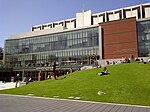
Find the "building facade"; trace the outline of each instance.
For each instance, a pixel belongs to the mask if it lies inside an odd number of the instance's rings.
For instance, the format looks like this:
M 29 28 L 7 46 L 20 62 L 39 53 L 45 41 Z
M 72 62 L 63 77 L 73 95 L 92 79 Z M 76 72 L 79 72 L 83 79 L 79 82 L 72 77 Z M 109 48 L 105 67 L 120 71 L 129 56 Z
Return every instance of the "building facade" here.
M 145 4 L 139 5 L 105 12 L 96 14 L 92 14 L 91 11 L 88 11 L 76 14 L 76 18 L 69 19 L 56 22 L 33 26 L 31 32 L 29 32 L 12 36 L 10 39 L 5 40 L 4 53 L 4 64 L 9 67 L 12 67 L 14 72 L 22 74 L 23 76 L 28 74 L 34 76 L 37 80 L 37 75 L 40 69 L 45 75 L 45 79 L 47 73 L 53 69 L 53 65 L 56 61 L 57 65 L 57 69 L 67 69 L 71 68 L 76 69 L 79 67 L 87 66 L 88 65 L 97 66 L 101 60 L 110 59 L 118 59 L 122 57 L 148 57 L 150 54 L 150 2 Z
M 97 62 L 94 62 L 99 59 L 99 27 L 97 26 L 90 26 L 92 27 L 87 27 L 83 29 L 68 30 L 61 32 L 57 33 L 52 33 L 48 34 L 29 37 L 27 38 L 9 39 L 5 41 L 5 65 L 6 65 L 10 67 L 11 66 L 15 72 L 22 74 L 26 74 L 31 75 L 29 74 L 34 74 L 35 79 L 37 79 L 37 75 L 40 70 L 44 72 L 48 72 L 53 70 L 53 65 L 55 61 L 57 64 L 57 69 L 61 69 L 63 70 L 71 68 L 76 69 L 83 66 L 88 65 L 93 65 Z
M 98 49 L 99 51 L 98 44 L 98 35 L 99 33 L 98 26 L 95 27 L 86 28 L 82 29 L 74 30 L 58 33 L 45 35 L 35 36 L 27 38 L 15 39 L 6 40 L 5 49 L 5 64 L 11 66 L 15 68 L 22 67 L 35 67 L 47 66 L 51 67 L 54 62 L 54 61 L 59 62 L 63 66 L 63 62 L 72 61 L 76 61 L 76 63 L 81 64 L 87 64 L 85 65 L 92 64 L 86 59 L 90 57 L 87 56 L 93 55 L 98 56 Z

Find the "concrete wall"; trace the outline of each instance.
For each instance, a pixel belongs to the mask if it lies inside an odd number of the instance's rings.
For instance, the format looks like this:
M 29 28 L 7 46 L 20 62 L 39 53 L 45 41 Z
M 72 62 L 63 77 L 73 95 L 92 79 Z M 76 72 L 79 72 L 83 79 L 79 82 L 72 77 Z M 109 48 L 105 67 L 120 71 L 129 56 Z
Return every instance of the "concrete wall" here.
M 146 18 L 150 17 L 150 7 L 146 6 L 148 7 L 144 7 L 145 17 Z
M 114 15 L 114 20 L 119 20 L 121 17 L 121 11 L 117 11 L 119 12 L 115 12 Z
M 94 21 L 93 24 L 97 24 L 96 20 L 97 21 L 96 17 L 98 18 L 103 15 L 105 21 L 102 22 L 106 22 L 110 21 L 123 19 L 132 17 L 136 17 L 136 19 L 149 18 L 150 16 L 150 3 L 146 3 L 146 4 L 137 5 L 137 6 L 128 7 L 120 9 L 113 10 L 105 12 L 94 14 L 92 14 L 93 20 Z M 100 23 L 99 21 L 98 23 Z
M 80 13 L 77 13 L 76 16 L 76 27 L 80 27 L 87 26 L 91 25 L 91 14 L 92 16 L 91 10 L 88 11 Z
M 73 28 L 67 29 L 63 27 L 64 26 L 54 28 L 48 29 L 37 31 L 28 32 L 15 35 L 12 35 L 10 39 L 17 39 L 22 38 L 26 38 L 34 36 L 44 35 L 49 34 L 60 33 L 70 31 L 78 30 L 86 28 L 98 27 L 98 25 L 90 25 L 92 26 L 88 26 L 79 28 Z M 7 40 L 9 40 L 8 38 Z

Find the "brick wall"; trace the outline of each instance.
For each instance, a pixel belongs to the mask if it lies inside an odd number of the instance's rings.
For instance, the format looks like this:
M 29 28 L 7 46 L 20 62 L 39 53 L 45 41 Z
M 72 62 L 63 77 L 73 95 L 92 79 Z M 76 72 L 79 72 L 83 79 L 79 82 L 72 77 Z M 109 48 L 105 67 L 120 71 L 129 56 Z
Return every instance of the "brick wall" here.
M 102 32 L 103 50 L 103 59 L 109 59 L 116 58 L 127 57 L 129 58 L 132 54 L 134 57 L 138 57 L 137 39 L 136 24 L 136 18 L 129 18 L 127 19 L 119 20 L 103 23 L 99 24 L 102 28 Z

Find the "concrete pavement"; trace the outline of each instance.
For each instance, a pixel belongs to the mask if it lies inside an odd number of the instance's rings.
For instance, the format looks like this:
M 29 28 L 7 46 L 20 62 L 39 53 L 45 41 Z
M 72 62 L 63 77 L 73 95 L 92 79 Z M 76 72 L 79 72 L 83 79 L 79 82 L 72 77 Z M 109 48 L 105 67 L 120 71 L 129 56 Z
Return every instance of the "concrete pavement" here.
M 134 106 L 117 104 L 113 104 L 103 103 L 83 101 L 77 101 L 57 99 L 45 98 L 36 97 L 24 96 L 20 96 L 4 95 L 0 94 L 0 112 L 150 112 L 150 107 L 148 106 Z
M 0 82 L 0 90 L 8 89 L 15 88 L 16 83 L 12 82 L 10 82 L 4 83 Z M 19 84 L 19 83 L 18 82 L 18 84 Z M 19 85 L 18 86 L 19 88 Z

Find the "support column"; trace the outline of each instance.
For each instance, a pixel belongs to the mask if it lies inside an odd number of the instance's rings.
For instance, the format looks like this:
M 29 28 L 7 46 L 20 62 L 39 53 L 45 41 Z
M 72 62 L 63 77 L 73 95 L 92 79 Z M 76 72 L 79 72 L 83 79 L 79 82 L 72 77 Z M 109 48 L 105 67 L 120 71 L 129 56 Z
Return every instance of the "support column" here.
M 102 51 L 103 53 L 102 49 L 103 51 L 102 45 L 103 47 L 102 36 L 102 28 L 103 27 L 99 26 L 99 55 L 101 60 L 103 56 Z
M 105 22 L 109 21 L 108 20 L 107 16 L 107 12 L 105 12 Z
M 41 69 L 38 73 L 38 81 L 42 80 L 41 79 Z
M 124 19 L 124 9 L 121 10 L 122 16 L 121 20 L 122 19 Z
M 45 81 L 47 78 L 47 73 L 45 69 Z
M 141 20 L 143 17 L 143 12 L 142 14 L 143 10 L 142 5 L 140 5 L 140 14 L 141 18 L 140 16 Z
M 23 68 L 22 75 L 22 80 L 24 77 L 24 70 Z

